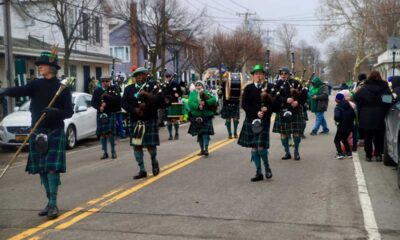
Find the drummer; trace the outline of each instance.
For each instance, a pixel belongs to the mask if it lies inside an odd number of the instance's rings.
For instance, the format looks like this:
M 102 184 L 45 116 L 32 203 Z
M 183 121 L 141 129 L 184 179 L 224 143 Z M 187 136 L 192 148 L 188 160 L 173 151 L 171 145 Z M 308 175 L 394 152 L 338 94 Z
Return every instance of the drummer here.
M 226 90 L 227 83 L 226 81 L 230 81 L 233 79 L 224 78 L 225 82 L 224 80 L 221 85 L 221 90 L 220 88 L 219 94 L 223 101 L 223 107 L 221 111 L 221 117 L 226 120 L 225 121 L 225 125 L 227 129 L 229 139 L 236 138 L 238 138 L 237 129 L 239 124 L 240 112 L 240 95 L 236 97 L 227 96 L 227 88 Z M 233 132 L 233 136 L 232 133 L 232 121 L 234 127 Z
M 178 82 L 175 78 L 176 74 L 169 70 L 165 70 L 164 77 L 166 86 L 166 90 L 164 91 L 164 95 L 166 96 L 170 96 L 171 102 L 174 103 L 178 103 L 180 99 L 182 96 L 182 91 Z M 179 117 L 173 116 L 168 116 L 167 124 L 167 128 L 169 133 L 169 137 L 168 140 L 174 140 L 172 139 L 178 140 L 179 138 Z M 172 131 L 173 125 L 175 129 L 175 134 L 173 139 Z

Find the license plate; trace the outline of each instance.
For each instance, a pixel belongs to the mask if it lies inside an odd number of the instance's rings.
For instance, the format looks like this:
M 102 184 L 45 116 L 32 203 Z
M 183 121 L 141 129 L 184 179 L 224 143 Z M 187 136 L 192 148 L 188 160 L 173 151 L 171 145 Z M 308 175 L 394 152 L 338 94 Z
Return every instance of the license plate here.
M 25 141 L 25 140 L 27 137 L 27 135 L 16 135 L 15 138 L 16 141 L 21 141 L 21 142 Z

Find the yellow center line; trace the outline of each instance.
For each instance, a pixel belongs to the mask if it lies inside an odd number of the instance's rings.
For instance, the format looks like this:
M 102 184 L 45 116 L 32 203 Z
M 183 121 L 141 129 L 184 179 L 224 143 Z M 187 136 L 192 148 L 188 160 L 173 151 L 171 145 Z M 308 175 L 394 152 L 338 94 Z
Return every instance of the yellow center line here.
M 132 194 L 147 186 L 168 175 L 204 157 L 192 154 L 175 162 L 164 167 L 165 170 L 161 171 L 159 175 L 150 178 L 122 192 L 121 192 L 102 202 L 98 203 L 98 207 L 82 212 L 80 208 L 81 214 L 77 215 L 71 219 L 59 225 L 53 229 L 49 229 L 38 236 L 30 239 L 38 240 L 42 238 L 44 234 L 54 231 L 58 231 L 63 230 L 101 210 L 103 208 Z M 22 239 L 32 235 L 39 231 L 44 229 L 54 224 L 54 222 L 48 226 L 40 228 L 38 227 L 30 229 L 12 238 L 13 240 Z M 224 146 L 236 141 L 236 139 L 224 139 L 210 146 L 209 152 L 216 151 Z M 68 212 L 59 217 L 60 218 L 70 212 Z M 106 199 L 101 197 L 101 200 Z M 47 224 L 45 223 L 39 226 Z M 72 214 L 68 215 L 71 216 Z

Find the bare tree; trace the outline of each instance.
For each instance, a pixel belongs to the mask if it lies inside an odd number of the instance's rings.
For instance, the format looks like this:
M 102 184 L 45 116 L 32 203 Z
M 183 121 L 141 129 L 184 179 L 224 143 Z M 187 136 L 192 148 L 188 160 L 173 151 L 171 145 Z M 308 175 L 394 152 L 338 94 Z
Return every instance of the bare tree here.
M 58 27 L 62 35 L 64 42 L 64 73 L 67 77 L 69 74 L 69 59 L 75 44 L 76 44 L 77 40 L 87 37 L 88 38 L 94 36 L 88 36 L 88 27 L 87 23 L 91 20 L 93 15 L 100 9 L 100 0 L 50 0 L 46 1 L 26 0 L 18 0 L 17 3 L 19 8 L 29 17 L 37 21 Z
M 290 55 L 294 48 L 294 39 L 296 36 L 298 32 L 297 28 L 292 25 L 286 24 L 282 24 L 276 31 L 277 36 L 279 40 L 282 44 L 286 55 L 286 60 L 289 67 L 290 59 Z
M 200 47 L 195 50 L 194 51 L 194 56 L 192 60 L 191 64 L 194 68 L 199 74 L 201 80 L 203 74 L 211 64 L 211 59 L 213 52 L 212 54 L 211 48 L 210 39 L 204 38 L 198 40 Z
M 153 75 L 157 70 L 164 69 L 166 63 L 173 61 L 174 53 L 179 52 L 184 48 L 191 44 L 191 42 L 195 41 L 195 37 L 202 35 L 207 22 L 205 18 L 205 9 L 196 13 L 188 12 L 187 8 L 175 0 L 142 0 L 139 2 L 137 19 L 132 21 L 130 7 L 131 1 L 123 0 L 115 0 L 113 3 L 114 16 L 131 24 L 133 30 L 137 36 L 144 50 L 149 56 L 149 60 L 152 64 L 152 69 Z M 166 54 L 167 50 L 171 57 L 167 59 Z

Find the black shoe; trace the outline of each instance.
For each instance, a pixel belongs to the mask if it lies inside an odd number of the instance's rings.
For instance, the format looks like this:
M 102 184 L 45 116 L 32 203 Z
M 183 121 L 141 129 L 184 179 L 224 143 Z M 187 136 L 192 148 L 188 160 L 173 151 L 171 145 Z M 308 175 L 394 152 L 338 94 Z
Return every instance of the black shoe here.
M 202 150 L 196 155 L 201 156 L 205 154 L 205 152 L 206 151 Z
M 265 175 L 266 179 L 271 179 L 273 175 L 271 169 L 269 168 L 267 169 L 266 170 L 266 174 Z
M 160 171 L 158 162 L 154 164 L 152 164 L 152 170 L 153 176 L 157 176 L 158 175 Z
M 251 178 L 252 183 L 253 182 L 262 181 L 264 178 L 262 174 L 256 174 L 255 177 Z
M 237 139 L 238 137 L 238 135 L 236 134 L 234 134 L 234 138 Z
M 329 134 L 329 130 L 325 131 L 322 131 L 318 133 L 320 134 Z
M 209 155 L 209 154 L 208 150 L 206 150 L 205 149 L 204 154 L 207 158 Z
M 100 158 L 101 160 L 109 158 L 109 157 L 108 153 L 104 153 L 102 157 Z
M 139 171 L 139 173 L 137 175 L 133 176 L 134 181 L 135 180 L 143 178 L 146 178 L 147 176 L 147 172 L 141 171 Z
M 291 155 L 288 153 L 287 153 L 280 159 L 285 160 L 291 159 Z
M 112 153 L 112 159 L 116 159 L 117 158 L 117 154 L 115 153 L 116 152 Z
M 45 208 L 41 210 L 38 214 L 38 216 L 47 216 L 48 215 L 49 207 L 50 206 L 46 206 Z
M 299 153 L 294 153 L 294 160 L 298 160 L 296 161 L 300 160 L 300 156 Z
M 366 157 L 366 161 L 368 162 L 372 162 L 372 158 L 370 157 Z
M 376 161 L 378 162 L 382 162 L 382 157 L 380 156 L 376 156 Z
M 49 207 L 47 215 L 47 217 L 49 220 L 54 219 L 58 217 L 59 211 L 57 207 L 55 206 L 53 207 Z
M 231 135 L 230 134 L 228 138 L 230 139 L 233 139 L 233 136 Z
M 174 140 L 178 140 L 179 138 L 179 134 L 175 134 L 174 139 Z
M 316 132 L 312 132 L 311 131 L 310 135 L 314 136 L 318 134 Z
M 173 140 L 173 138 L 171 134 L 168 139 L 169 140 Z

